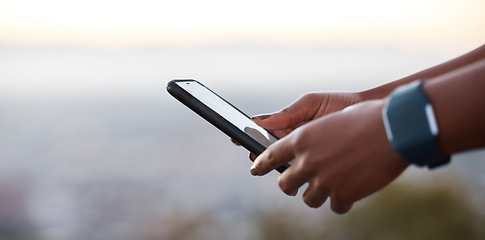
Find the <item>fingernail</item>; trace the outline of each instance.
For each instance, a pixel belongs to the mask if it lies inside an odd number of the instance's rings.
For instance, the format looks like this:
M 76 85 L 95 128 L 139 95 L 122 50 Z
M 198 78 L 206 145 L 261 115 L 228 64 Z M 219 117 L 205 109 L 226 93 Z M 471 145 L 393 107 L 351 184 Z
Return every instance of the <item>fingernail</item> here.
M 263 120 L 268 118 L 272 116 L 272 114 L 260 114 L 262 115 L 257 115 L 250 118 L 253 120 L 257 119 L 258 120 Z
M 255 168 L 251 168 L 250 172 L 251 174 L 251 175 L 255 176 L 259 176 L 259 175 L 256 170 Z

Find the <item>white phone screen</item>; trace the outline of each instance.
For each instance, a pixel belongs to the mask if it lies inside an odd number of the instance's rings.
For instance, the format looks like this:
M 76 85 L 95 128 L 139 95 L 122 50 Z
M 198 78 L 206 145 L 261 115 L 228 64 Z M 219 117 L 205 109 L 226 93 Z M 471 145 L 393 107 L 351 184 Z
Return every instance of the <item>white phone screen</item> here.
M 188 81 L 186 82 L 182 81 L 177 83 L 178 85 L 203 103 L 228 121 L 235 125 L 238 128 L 250 136 L 266 148 L 273 143 L 277 141 L 275 137 L 270 134 L 263 128 L 254 123 L 250 118 L 243 114 L 225 101 L 216 95 L 204 86 L 195 81 Z

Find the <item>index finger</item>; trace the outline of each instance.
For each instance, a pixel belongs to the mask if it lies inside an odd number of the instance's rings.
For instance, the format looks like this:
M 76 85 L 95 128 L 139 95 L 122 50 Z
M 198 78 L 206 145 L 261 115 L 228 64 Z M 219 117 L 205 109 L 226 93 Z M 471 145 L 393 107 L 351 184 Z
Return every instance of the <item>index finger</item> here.
M 295 158 L 295 155 L 292 147 L 291 140 L 291 134 L 290 136 L 283 138 L 269 146 L 267 149 L 256 158 L 252 166 L 250 171 L 252 175 L 257 176 L 261 176 L 266 174 L 272 170 L 277 168 L 289 162 Z

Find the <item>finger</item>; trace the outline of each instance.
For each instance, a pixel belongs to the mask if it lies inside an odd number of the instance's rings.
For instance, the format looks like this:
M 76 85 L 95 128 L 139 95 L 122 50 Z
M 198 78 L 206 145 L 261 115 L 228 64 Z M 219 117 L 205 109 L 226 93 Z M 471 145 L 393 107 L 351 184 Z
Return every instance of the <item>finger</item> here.
M 346 213 L 352 208 L 353 204 L 352 202 L 339 201 L 334 199 L 331 199 L 331 207 L 332 211 L 333 211 L 338 214 L 342 214 Z
M 232 138 L 230 139 L 233 144 L 237 146 L 242 146 Z
M 253 121 L 260 126 L 272 130 L 279 130 L 291 128 L 295 128 L 305 122 L 311 120 L 317 111 L 320 103 L 316 104 L 315 98 L 316 99 L 315 95 L 307 94 L 299 99 L 295 102 L 284 109 L 278 112 L 271 114 L 265 114 L 252 117 Z
M 291 146 L 291 139 L 287 137 L 280 140 L 271 145 L 261 154 L 256 158 L 251 168 L 251 174 L 255 176 L 261 176 L 276 168 L 281 166 L 286 163 L 294 159 L 294 154 L 293 149 Z
M 249 156 L 250 160 L 254 162 L 257 157 L 258 156 L 253 153 L 250 153 Z
M 303 184 L 307 182 L 310 176 L 308 175 L 302 174 L 302 170 L 301 172 L 298 163 L 300 163 L 295 161 L 295 163 L 281 174 L 278 179 L 278 184 L 281 190 L 286 194 L 291 196 L 295 196 L 298 192 L 298 190 Z
M 303 195 L 303 200 L 308 206 L 313 208 L 317 208 L 321 206 L 325 203 L 328 198 L 328 192 L 322 185 L 315 182 L 311 182 Z
M 282 138 L 286 136 L 294 130 L 292 129 L 286 129 L 284 130 L 272 130 L 272 133 L 278 137 L 278 138 Z

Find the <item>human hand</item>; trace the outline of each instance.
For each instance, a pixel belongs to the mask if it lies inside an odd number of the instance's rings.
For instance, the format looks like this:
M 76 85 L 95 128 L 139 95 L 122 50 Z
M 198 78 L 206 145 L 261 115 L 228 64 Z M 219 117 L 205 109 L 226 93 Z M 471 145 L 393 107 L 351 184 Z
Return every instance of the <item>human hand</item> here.
M 308 122 L 325 115 L 345 108 L 363 100 L 361 93 L 310 93 L 303 96 L 281 111 L 271 114 L 264 114 L 252 117 L 253 121 L 260 126 L 270 131 L 278 137 L 281 138 L 285 136 L 298 127 Z M 250 158 L 253 162 L 257 155 L 250 152 Z M 234 144 L 240 146 L 234 139 L 230 139 Z
M 330 197 L 332 210 L 337 213 L 344 213 L 350 210 L 355 202 L 381 189 L 402 173 L 410 164 L 393 150 L 387 138 L 381 116 L 384 100 L 376 100 L 360 103 L 347 110 L 334 113 L 315 120 L 295 130 L 272 145 L 256 159 L 251 169 L 251 174 L 261 176 L 295 158 L 294 163 L 279 176 L 278 183 L 283 192 L 292 196 L 296 195 L 299 187 L 308 182 L 308 187 L 303 195 L 304 202 L 311 207 L 319 207 Z M 291 125 L 283 122 L 280 126 Z
M 285 136 L 298 127 L 308 122 L 330 113 L 341 110 L 349 106 L 362 101 L 361 96 L 357 93 L 310 93 L 303 96 L 293 103 L 281 111 L 271 114 L 265 114 L 252 117 L 253 121 L 260 126 L 272 132 L 277 136 L 281 138 Z
M 341 110 L 347 107 L 363 100 L 361 93 L 310 93 L 303 96 L 287 107 L 280 111 L 272 114 L 264 114 L 252 117 L 253 121 L 260 126 L 270 131 L 278 137 L 281 138 L 289 134 L 290 132 L 306 123 L 330 113 Z M 249 156 L 251 161 L 254 161 L 257 156 L 251 152 Z M 231 140 L 234 144 L 239 145 L 237 142 L 232 139 Z

